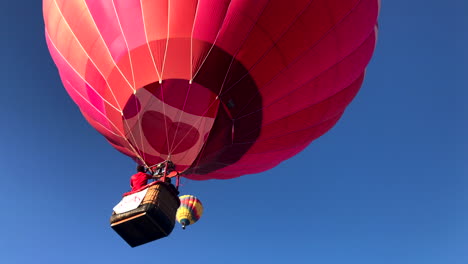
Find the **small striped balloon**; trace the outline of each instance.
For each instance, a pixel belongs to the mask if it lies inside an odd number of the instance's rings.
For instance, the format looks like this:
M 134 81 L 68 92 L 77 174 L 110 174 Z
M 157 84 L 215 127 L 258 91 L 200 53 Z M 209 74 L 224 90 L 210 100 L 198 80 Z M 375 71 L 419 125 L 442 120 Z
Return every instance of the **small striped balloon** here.
M 181 206 L 178 209 L 176 216 L 177 220 L 182 226 L 183 230 L 187 225 L 193 224 L 199 220 L 203 213 L 203 207 L 201 201 L 197 197 L 190 195 L 184 195 L 180 197 Z

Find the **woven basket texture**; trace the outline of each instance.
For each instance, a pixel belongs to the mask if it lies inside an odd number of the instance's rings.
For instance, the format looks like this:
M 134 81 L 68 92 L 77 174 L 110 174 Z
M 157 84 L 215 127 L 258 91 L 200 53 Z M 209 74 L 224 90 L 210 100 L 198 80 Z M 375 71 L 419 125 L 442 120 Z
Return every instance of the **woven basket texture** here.
M 164 215 L 171 222 L 175 222 L 175 217 L 177 210 L 180 205 L 180 201 L 177 195 L 177 190 L 172 186 L 168 184 L 163 183 L 159 184 L 155 184 L 149 187 L 147 192 L 142 202 L 139 207 L 133 210 L 124 213 L 118 214 L 113 213 L 110 219 L 110 223 L 114 223 L 131 217 L 135 215 L 140 213 L 152 211 L 154 214 L 154 211 L 159 211 L 158 215 Z

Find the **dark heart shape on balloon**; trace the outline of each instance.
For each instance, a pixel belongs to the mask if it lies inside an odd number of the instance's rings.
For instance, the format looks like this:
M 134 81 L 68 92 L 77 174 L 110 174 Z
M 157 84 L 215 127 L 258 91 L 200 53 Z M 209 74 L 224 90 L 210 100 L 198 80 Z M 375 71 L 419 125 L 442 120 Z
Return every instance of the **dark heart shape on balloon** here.
M 199 139 L 200 135 L 199 131 L 196 128 L 189 124 L 181 122 L 174 122 L 162 113 L 155 111 L 147 111 L 143 114 L 141 122 L 142 122 L 141 127 L 144 135 L 148 143 L 156 150 L 160 153 L 165 155 L 172 154 L 177 154 L 186 151 L 195 145 Z

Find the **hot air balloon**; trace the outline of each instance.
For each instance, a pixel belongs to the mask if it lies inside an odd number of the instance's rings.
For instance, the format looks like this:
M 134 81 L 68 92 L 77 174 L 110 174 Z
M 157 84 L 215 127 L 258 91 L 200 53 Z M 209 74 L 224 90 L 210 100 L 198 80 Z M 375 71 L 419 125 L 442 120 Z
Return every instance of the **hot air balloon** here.
M 264 171 L 295 155 L 333 127 L 357 93 L 363 81 L 365 70 L 375 49 L 379 0 L 139 0 L 43 0 L 45 35 L 50 53 L 59 71 L 63 85 L 86 119 L 117 150 L 148 167 L 171 160 L 180 176 L 195 180 L 226 179 Z
M 199 220 L 203 213 L 203 206 L 200 200 L 196 197 L 192 195 L 184 195 L 180 197 L 180 206 L 177 211 L 176 216 L 177 221 L 181 224 L 184 230 L 187 226 L 193 224 Z

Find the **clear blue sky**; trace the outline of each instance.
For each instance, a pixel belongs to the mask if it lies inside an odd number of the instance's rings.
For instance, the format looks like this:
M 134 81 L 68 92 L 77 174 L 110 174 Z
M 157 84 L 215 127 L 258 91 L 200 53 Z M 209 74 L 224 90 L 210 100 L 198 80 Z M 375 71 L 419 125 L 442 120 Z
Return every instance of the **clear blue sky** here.
M 182 193 L 196 194 L 205 204 L 205 212 L 200 222 L 184 231 L 177 227 L 170 237 L 132 249 L 109 227 L 109 217 L 113 207 L 128 188 L 128 179 L 134 170 L 134 163 L 110 147 L 103 138 L 86 123 L 62 86 L 55 66 L 49 56 L 44 39 L 41 1 L 3 1 L 0 11 L 1 86 L 0 173 L 3 185 L 0 194 L 0 263 L 168 263 L 305 263 L 338 264 L 468 264 L 468 113 L 466 103 L 468 96 L 468 2 L 461 0 L 433 1 L 384 0 L 382 4 L 378 45 L 362 89 L 337 126 L 296 157 L 267 172 L 226 181 L 183 181 Z

